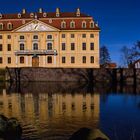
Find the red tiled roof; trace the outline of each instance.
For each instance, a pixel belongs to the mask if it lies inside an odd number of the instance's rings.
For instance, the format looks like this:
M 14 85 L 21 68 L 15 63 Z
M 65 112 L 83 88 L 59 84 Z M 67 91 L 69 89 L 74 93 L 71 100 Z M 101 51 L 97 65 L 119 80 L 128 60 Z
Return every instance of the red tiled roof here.
M 75 30 L 73 29 L 82 30 L 99 30 L 99 27 L 96 26 L 96 24 L 94 28 L 90 28 L 90 25 L 91 19 L 84 19 L 85 22 L 86 20 L 87 26 L 86 28 L 82 28 L 82 23 L 83 19 L 76 19 L 70 20 L 72 19 L 68 19 L 62 20 L 64 19 L 57 19 L 59 20 L 55 20 L 53 21 L 52 19 L 52 23 L 49 23 L 49 20 L 39 20 L 49 25 L 57 28 L 61 30 L 61 28 L 62 29 L 62 30 Z M 63 29 L 61 27 L 61 22 L 64 21 L 66 22 L 66 28 L 63 28 Z M 75 22 L 75 28 L 70 28 L 70 22 L 73 21 Z
M 7 29 L 7 25 L 8 23 L 12 23 L 13 27 L 12 31 L 13 30 L 20 27 L 20 26 L 24 25 L 23 22 L 24 19 L 25 23 L 27 23 L 35 19 L 35 14 L 37 18 L 37 19 L 49 25 L 59 29 L 62 30 L 100 30 L 98 26 L 95 24 L 94 23 L 94 28 L 90 28 L 90 22 L 95 20 L 92 17 L 81 13 L 79 17 L 77 17 L 75 12 L 66 12 L 60 13 L 60 16 L 58 17 L 56 17 L 56 13 L 54 12 L 48 12 L 50 13 L 45 13 L 47 14 L 46 17 L 43 17 L 43 13 L 34 13 L 34 16 L 32 17 L 29 15 L 32 13 L 21 14 L 21 18 L 18 18 L 18 14 L 3 14 L 1 20 L 0 18 L 0 23 L 3 23 L 4 27 L 3 26 L 3 30 L 0 30 L 1 31 L 11 31 Z M 61 22 L 64 21 L 66 22 L 66 28 L 61 29 Z M 75 22 L 75 28 L 70 28 L 70 22 L 73 21 Z M 82 22 L 86 20 L 87 26 L 86 28 L 82 28 Z M 49 19 L 52 19 L 52 23 L 49 22 Z

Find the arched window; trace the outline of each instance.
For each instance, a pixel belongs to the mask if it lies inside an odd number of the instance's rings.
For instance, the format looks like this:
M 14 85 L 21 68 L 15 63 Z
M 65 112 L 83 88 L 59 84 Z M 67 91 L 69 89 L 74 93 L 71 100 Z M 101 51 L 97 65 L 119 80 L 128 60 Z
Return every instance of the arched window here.
M 52 39 L 52 35 L 48 35 L 47 38 L 48 39 Z
M 63 21 L 61 23 L 61 28 L 66 28 L 66 23 L 67 22 Z
M 90 28 L 94 28 L 94 22 L 92 20 L 90 23 Z
M 24 57 L 20 57 L 20 63 L 23 64 L 24 62 Z
M 47 46 L 47 50 L 52 50 L 52 43 L 48 43 Z
M 0 12 L 0 20 L 3 16 Z
M 38 50 L 38 43 L 34 43 L 33 46 L 33 50 Z
M 21 14 L 19 12 L 18 14 L 18 18 L 21 18 Z
M 86 21 L 83 21 L 82 24 L 82 28 L 86 28 Z
M 13 27 L 12 23 L 8 23 L 7 26 L 7 27 L 10 31 Z
M 0 30 L 3 30 L 3 23 L 0 23 Z
M 75 23 L 76 22 L 72 21 L 70 23 L 70 28 L 75 28 Z
M 50 56 L 48 56 L 47 61 L 48 63 L 52 63 L 52 57 Z
M 30 13 L 30 16 L 31 18 L 34 17 L 34 13 Z
M 35 40 L 39 39 L 38 38 L 38 35 L 34 35 L 33 38 Z
M 21 43 L 20 46 L 20 50 L 24 50 L 25 45 L 23 44 L 25 43 Z

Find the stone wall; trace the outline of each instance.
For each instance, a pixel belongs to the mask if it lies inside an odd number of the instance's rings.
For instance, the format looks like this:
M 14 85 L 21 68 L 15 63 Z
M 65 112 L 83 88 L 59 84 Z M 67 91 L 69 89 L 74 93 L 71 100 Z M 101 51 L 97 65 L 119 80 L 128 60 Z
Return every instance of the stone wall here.
M 50 68 L 11 68 L 6 70 L 6 78 L 7 80 L 18 81 L 59 81 L 63 82 L 65 81 L 80 82 L 84 81 L 91 82 L 100 82 L 111 83 L 132 84 L 140 83 L 140 69 L 66 69 L 60 68 L 56 69 Z

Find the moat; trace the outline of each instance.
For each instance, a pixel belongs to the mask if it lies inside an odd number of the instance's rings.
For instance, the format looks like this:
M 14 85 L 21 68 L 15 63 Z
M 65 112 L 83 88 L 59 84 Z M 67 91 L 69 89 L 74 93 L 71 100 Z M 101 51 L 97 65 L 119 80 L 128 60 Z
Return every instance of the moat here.
M 22 136 L 22 140 L 38 139 L 49 140 L 68 140 L 73 133 L 79 129 L 83 127 L 94 129 L 98 128 L 104 133 L 112 140 L 126 140 L 130 139 L 139 140 L 140 138 L 140 95 L 134 87 L 121 87 L 117 86 L 111 87 L 108 85 L 98 84 L 100 85 L 89 85 L 85 83 L 63 82 L 33 82 L 31 83 L 26 82 L 18 84 L 17 82 L 12 84 L 8 83 L 0 83 L 0 114 L 2 114 L 9 118 L 14 117 L 19 120 L 23 130 Z

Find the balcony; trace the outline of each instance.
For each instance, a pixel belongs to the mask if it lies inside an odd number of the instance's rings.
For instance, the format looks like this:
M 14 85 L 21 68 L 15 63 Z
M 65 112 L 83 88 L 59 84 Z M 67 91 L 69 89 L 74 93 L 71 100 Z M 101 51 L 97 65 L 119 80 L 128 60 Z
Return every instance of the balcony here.
M 17 50 L 19 51 L 15 51 L 15 55 L 57 55 L 57 50 Z

